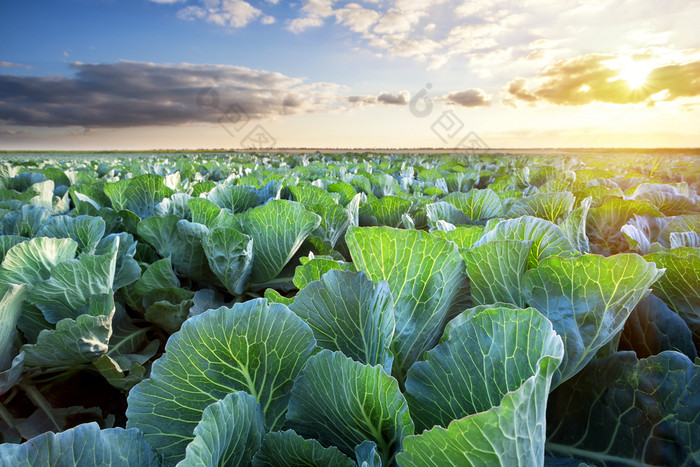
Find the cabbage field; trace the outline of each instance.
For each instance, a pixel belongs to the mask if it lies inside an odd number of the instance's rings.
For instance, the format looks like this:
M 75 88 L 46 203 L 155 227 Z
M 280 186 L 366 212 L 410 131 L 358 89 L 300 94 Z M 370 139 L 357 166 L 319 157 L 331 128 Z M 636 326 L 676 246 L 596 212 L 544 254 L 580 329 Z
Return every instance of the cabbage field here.
M 697 156 L 599 155 L 270 154 L 206 153 L 139 155 L 125 153 L 96 155 L 3 155 L 0 176 L 0 466 L 268 466 L 700 466 L 700 161 Z

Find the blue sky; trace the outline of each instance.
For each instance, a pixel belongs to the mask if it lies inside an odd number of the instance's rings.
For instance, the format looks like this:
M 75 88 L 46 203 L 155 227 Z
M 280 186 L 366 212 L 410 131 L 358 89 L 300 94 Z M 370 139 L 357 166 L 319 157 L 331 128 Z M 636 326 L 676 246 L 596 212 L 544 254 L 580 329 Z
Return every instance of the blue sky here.
M 700 44 L 693 19 L 700 15 L 698 2 L 672 0 L 663 4 L 649 0 L 552 2 L 548 1 L 381 0 L 365 1 L 302 0 L 298 2 L 226 0 L 94 0 L 38 1 L 4 0 L 0 5 L 0 149 L 73 149 L 234 148 L 256 144 L 283 147 L 448 147 L 477 144 L 500 147 L 700 146 Z

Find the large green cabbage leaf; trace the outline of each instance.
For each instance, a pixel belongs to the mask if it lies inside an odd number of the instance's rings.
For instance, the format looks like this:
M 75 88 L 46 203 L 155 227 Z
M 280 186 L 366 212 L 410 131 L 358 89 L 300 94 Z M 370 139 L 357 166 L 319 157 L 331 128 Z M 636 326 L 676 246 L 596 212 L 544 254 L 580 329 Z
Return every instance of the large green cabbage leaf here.
M 145 440 L 142 433 L 134 429 L 113 428 L 101 430 L 95 422 L 83 424 L 57 434 L 50 432 L 40 435 L 22 444 L 0 444 L 0 464 L 4 467 L 64 466 L 87 467 L 99 466 L 110 467 L 136 466 L 143 467 L 157 467 L 163 465 L 162 459 Z
M 387 281 L 394 300 L 396 327 L 392 348 L 396 360 L 393 373 L 403 382 L 407 369 L 427 351 L 436 344 L 449 317 L 448 312 L 465 279 L 464 264 L 454 243 L 420 231 L 412 231 L 381 227 L 357 228 L 351 227 L 345 237 L 353 260 L 358 270 L 365 272 L 373 282 Z
M 322 276 L 319 281 L 310 282 L 298 293 L 289 308 L 306 322 L 314 332 L 318 345 L 323 348 L 340 351 L 357 361 L 371 365 L 381 364 L 387 373 L 391 373 L 393 357 L 390 350 L 395 324 L 393 299 L 387 283 L 381 282 L 375 285 L 363 272 L 332 270 Z
M 582 372 L 560 386 L 551 394 L 547 412 L 548 451 L 558 456 L 570 456 L 604 466 L 633 465 L 693 466 L 700 464 L 700 434 L 698 416 L 700 412 L 700 367 L 681 354 L 673 351 L 665 351 L 657 355 L 638 360 L 633 352 L 618 352 L 601 359 L 592 361 Z
M 354 455 L 354 447 L 366 440 L 374 441 L 385 465 L 391 465 L 395 454 L 401 450 L 403 437 L 413 433 L 414 425 L 409 415 L 408 407 L 395 379 L 386 374 L 380 365 L 372 366 L 353 361 L 342 353 L 324 350 L 309 359 L 301 374 L 294 384 L 287 414 L 287 425 L 303 436 L 317 439 L 325 446 L 333 445 L 349 456 Z
M 553 323 L 554 328 L 563 339 L 566 351 L 564 359 L 555 376 L 552 385 L 554 387 L 579 372 L 594 356 L 598 350 L 613 339 L 617 338 L 633 308 L 649 293 L 649 288 L 664 272 L 635 254 L 621 254 L 605 258 L 598 255 L 585 255 L 575 258 L 552 257 L 541 262 L 538 268 L 526 272 L 523 282 L 523 291 L 527 303 L 541 312 Z
M 254 396 L 262 406 L 267 429 L 279 428 L 283 422 L 291 387 L 315 345 L 312 331 L 304 322 L 282 304 L 268 305 L 263 298 L 209 311 L 185 322 L 180 331 L 172 335 L 165 347 L 165 355 L 154 363 L 150 377 L 132 389 L 128 396 L 127 426 L 141 429 L 149 442 L 171 462 L 184 458 L 186 447 L 193 438 L 193 431 L 207 406 L 233 392 L 243 390 Z
M 417 362 L 409 371 L 406 383 L 406 398 L 418 431 L 433 429 L 405 439 L 405 453 L 398 455 L 399 465 L 487 465 L 495 463 L 502 465 L 537 465 L 543 462 L 545 437 L 545 411 L 551 380 L 564 355 L 563 343 L 547 319 L 534 309 L 490 308 L 451 329 L 449 338 L 427 353 L 425 361 Z

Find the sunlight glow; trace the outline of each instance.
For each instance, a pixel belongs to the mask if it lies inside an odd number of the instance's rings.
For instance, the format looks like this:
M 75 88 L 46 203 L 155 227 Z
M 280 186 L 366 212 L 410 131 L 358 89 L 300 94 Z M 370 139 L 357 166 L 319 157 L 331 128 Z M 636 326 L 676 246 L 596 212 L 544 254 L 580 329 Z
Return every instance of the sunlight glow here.
M 646 82 L 649 74 L 654 68 L 654 64 L 648 61 L 635 61 L 629 60 L 620 64 L 619 73 L 616 79 L 620 79 L 626 81 L 630 89 L 637 89 L 642 87 Z

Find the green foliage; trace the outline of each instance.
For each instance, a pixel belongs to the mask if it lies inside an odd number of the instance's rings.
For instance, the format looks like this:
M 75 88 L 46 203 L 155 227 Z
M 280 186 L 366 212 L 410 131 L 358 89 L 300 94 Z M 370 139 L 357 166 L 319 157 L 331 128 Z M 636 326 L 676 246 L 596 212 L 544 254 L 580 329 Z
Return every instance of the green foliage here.
M 547 415 L 548 435 L 547 449 L 550 453 L 562 456 L 573 456 L 601 465 L 623 464 L 632 465 L 666 465 L 691 466 L 700 462 L 700 435 L 697 418 L 689 415 L 700 413 L 700 367 L 678 352 L 666 351 L 639 361 L 633 352 L 619 352 L 592 362 L 578 375 L 565 383 L 551 394 Z
M 127 154 L 62 155 L 60 160 L 20 160 L 11 153 L 0 166 L 0 396 L 0 465 L 290 465 L 374 467 L 400 465 L 699 465 L 698 385 L 700 233 L 699 182 L 691 156 L 575 156 L 474 154 L 276 154 L 187 152 L 158 157 Z M 119 425 L 125 420 L 129 429 L 99 428 Z
M 566 353 L 553 382 L 554 387 L 579 372 L 590 362 L 596 352 L 618 335 L 632 310 L 648 292 L 651 285 L 664 273 L 638 255 L 622 254 L 606 258 L 596 255 L 589 255 L 568 259 L 555 257 L 544 260 L 537 268 L 527 272 L 523 280 L 523 291 L 527 303 L 541 312 L 551 321 L 556 331 L 563 339 Z
M 371 365 L 381 364 L 387 373 L 391 373 L 393 357 L 390 350 L 395 324 L 393 299 L 387 283 L 382 281 L 375 285 L 363 272 L 350 272 L 331 270 L 322 276 L 319 281 L 310 282 L 296 296 L 289 308 L 307 323 L 313 331 L 318 345 L 325 349 L 341 351 L 347 356 L 359 362 Z
M 385 280 L 388 284 L 394 300 L 396 326 L 392 347 L 397 363 L 393 372 L 402 382 L 408 369 L 427 350 L 433 347 L 441 334 L 448 317 L 448 312 L 464 279 L 464 265 L 455 244 L 419 231 L 398 230 L 385 227 L 349 228 L 346 238 L 351 255 L 359 270 L 365 272 L 371 280 L 377 282 Z
M 68 465 L 83 466 L 96 465 L 116 467 L 130 465 L 148 467 L 157 467 L 162 465 L 161 457 L 144 441 L 144 435 L 137 430 L 117 428 L 101 430 L 96 423 L 87 423 L 57 434 L 49 432 L 36 437 L 24 444 L 0 444 L 0 457 L 3 465 L 26 467 L 41 465 Z
M 337 446 L 339 450 L 349 456 L 353 456 L 355 446 L 368 439 L 376 444 L 384 465 L 391 465 L 393 458 L 401 449 L 403 437 L 412 434 L 414 429 L 405 400 L 399 389 L 397 381 L 385 373 L 381 366 L 369 366 L 352 360 L 342 353 L 325 350 L 310 358 L 294 385 L 287 415 L 287 424 L 301 435 L 318 439 L 323 444 Z
M 292 385 L 315 345 L 312 331 L 306 324 L 283 305 L 275 304 L 268 306 L 264 300 L 254 300 L 228 308 L 224 307 L 201 314 L 187 321 L 167 343 L 164 356 L 154 363 L 150 378 L 135 386 L 128 395 L 128 427 L 140 428 L 145 434 L 146 440 L 171 462 L 184 458 L 187 445 L 192 441 L 194 428 L 199 422 L 206 407 L 234 391 L 245 391 L 254 396 L 263 409 L 266 427 L 273 430 L 282 426 Z

